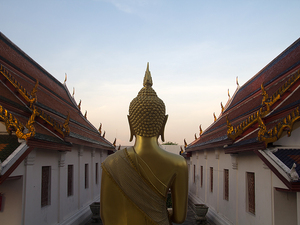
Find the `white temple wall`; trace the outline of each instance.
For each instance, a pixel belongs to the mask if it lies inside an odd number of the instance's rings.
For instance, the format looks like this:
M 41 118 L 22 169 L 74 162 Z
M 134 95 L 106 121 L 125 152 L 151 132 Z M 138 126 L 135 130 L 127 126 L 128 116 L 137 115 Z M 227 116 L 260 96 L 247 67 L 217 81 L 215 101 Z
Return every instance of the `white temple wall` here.
M 0 187 L 0 193 L 4 193 L 2 205 L 2 209 L 0 212 L 0 216 L 1 224 L 8 224 L 17 225 L 22 224 L 22 209 L 23 187 L 23 179 L 21 176 L 21 178 L 13 180 L 8 180 L 1 184 Z
M 84 147 L 76 146 L 69 152 L 61 152 L 53 150 L 38 149 L 34 149 L 28 156 L 14 171 L 10 177 L 15 176 L 21 176 L 17 179 L 4 181 L 0 186 L 0 192 L 5 194 L 3 211 L 0 212 L 1 224 L 19 225 L 22 224 L 26 225 L 37 224 L 59 224 L 63 225 L 68 224 L 79 224 L 91 214 L 89 206 L 93 201 L 100 201 L 101 173 L 102 174 L 101 164 L 107 156 L 107 151 Z M 42 166 L 51 166 L 51 196 L 50 205 L 41 207 L 41 182 Z M 68 196 L 67 192 L 68 172 L 68 165 L 73 165 L 73 195 Z M 89 185 L 85 189 L 85 164 L 88 164 L 88 181 Z M 98 177 L 96 185 L 96 163 L 98 163 Z
M 190 162 L 189 184 L 191 185 L 190 190 L 190 199 L 195 203 L 206 203 L 209 207 L 209 212 L 207 216 L 217 224 L 275 224 L 274 207 L 274 195 L 275 187 L 279 187 L 286 188 L 276 175 L 263 163 L 259 157 L 252 152 L 247 152 L 232 155 L 228 154 L 224 154 L 223 150 L 214 149 L 216 150 L 202 151 L 197 153 L 193 152 Z M 255 214 L 248 212 L 247 185 L 247 172 L 251 172 L 255 174 Z M 229 200 L 224 200 L 224 169 L 228 169 L 229 173 Z M 210 189 L 210 167 L 213 167 L 213 193 Z M 201 176 L 200 172 L 201 164 L 203 167 L 203 185 L 201 189 Z M 294 200 L 290 200 L 293 204 L 296 202 L 293 193 L 289 196 L 294 198 Z M 195 182 L 194 181 L 194 164 L 196 169 Z M 295 218 L 291 220 L 296 221 Z

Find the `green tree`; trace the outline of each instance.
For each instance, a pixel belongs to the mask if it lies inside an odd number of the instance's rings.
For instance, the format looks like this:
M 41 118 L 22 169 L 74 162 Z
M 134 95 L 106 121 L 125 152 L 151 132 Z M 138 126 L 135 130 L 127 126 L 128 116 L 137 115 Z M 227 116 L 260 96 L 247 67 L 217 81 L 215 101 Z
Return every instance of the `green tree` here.
M 168 141 L 168 142 L 163 143 L 162 145 L 179 145 L 177 143 Z

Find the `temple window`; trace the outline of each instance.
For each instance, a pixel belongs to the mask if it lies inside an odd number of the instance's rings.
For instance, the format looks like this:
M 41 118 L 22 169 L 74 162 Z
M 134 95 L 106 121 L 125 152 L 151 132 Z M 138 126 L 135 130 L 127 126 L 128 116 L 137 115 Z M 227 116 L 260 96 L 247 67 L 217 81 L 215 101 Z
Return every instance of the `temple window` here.
M 85 164 L 85 189 L 89 188 L 89 178 L 88 180 L 89 176 L 89 171 L 88 164 Z
M 203 166 L 201 166 L 200 173 L 200 185 L 202 189 L 203 186 Z
M 210 192 L 213 192 L 213 167 L 210 167 Z
M 252 172 L 247 172 L 247 202 L 248 212 L 255 214 L 255 174 Z
M 196 165 L 194 163 L 193 170 L 194 168 L 193 175 L 193 181 L 195 184 L 196 178 Z
M 68 181 L 67 186 L 67 196 L 72 196 L 73 194 L 73 172 L 74 170 L 73 165 L 68 165 L 68 172 L 67 183 Z
M 224 169 L 224 200 L 227 200 L 228 202 L 229 198 L 229 171 L 228 169 Z
M 42 169 L 41 189 L 41 206 L 43 207 L 49 205 L 50 205 L 51 201 L 51 166 L 43 166 Z
M 98 184 L 98 163 L 96 163 L 95 166 L 95 183 Z

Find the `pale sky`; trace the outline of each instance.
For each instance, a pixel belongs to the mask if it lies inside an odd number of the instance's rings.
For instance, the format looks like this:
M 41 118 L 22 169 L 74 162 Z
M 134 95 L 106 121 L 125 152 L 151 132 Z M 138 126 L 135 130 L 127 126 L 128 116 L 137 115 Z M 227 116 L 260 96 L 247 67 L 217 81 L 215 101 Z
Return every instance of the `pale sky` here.
M 166 111 L 169 116 L 165 132 L 165 139 L 182 145 L 185 138 L 188 144 L 193 141 L 195 132 L 199 137 L 199 124 L 204 131 L 213 121 L 213 113 L 220 114 L 221 110 L 220 103 L 226 104 L 228 98 L 227 89 L 232 96 L 237 86 L 236 81 L 237 76 L 241 86 L 273 59 L 299 38 L 300 0 L 265 1 L 261 0 L 246 1 L 214 0 L 174 1 L 155 0 L 7 0 L 0 0 L 0 31 L 51 74 L 63 83 L 66 72 L 68 77 L 67 86 L 72 94 L 75 87 L 75 101 L 82 101 L 81 107 L 83 115 L 87 109 L 88 120 L 97 128 L 102 123 L 102 131 L 106 131 L 106 137 L 111 143 L 117 137 L 117 145 L 133 145 L 129 141 L 129 129 L 127 119 L 129 104 L 141 89 L 147 63 L 149 61 L 153 82 L 153 88 L 166 105 Z

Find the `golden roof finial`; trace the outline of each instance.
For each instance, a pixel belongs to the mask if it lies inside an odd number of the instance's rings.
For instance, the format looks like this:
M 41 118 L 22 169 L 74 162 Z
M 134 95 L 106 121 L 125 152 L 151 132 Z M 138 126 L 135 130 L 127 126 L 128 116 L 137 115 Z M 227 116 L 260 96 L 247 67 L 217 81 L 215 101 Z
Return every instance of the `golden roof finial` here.
M 236 83 L 239 88 L 238 76 L 236 78 Z
M 195 132 L 194 138 L 195 136 L 195 140 L 197 140 L 197 136 Z
M 201 127 L 201 123 L 199 127 L 200 132 L 199 135 L 201 136 L 203 132 Z
M 221 101 L 221 110 L 222 114 L 224 111 L 224 107 Z
M 180 146 L 181 152 L 180 150 L 180 154 L 181 156 L 184 152 L 182 148 L 182 146 Z
M 73 91 L 72 96 L 74 99 L 75 92 L 75 88 L 73 86 Z
M 78 105 L 79 110 L 81 110 L 81 98 L 80 101 Z
M 122 149 L 121 148 L 121 145 L 119 145 L 118 150 Z
M 66 84 L 67 78 L 67 73 L 65 73 L 65 77 L 64 84 Z
M 98 130 L 101 136 L 102 133 L 101 128 L 102 128 L 102 124 L 101 122 Z
M 106 131 L 105 133 L 105 130 L 102 137 L 105 138 Z
M 230 98 L 229 88 L 228 91 L 228 97 Z
M 215 111 L 213 114 L 214 118 L 214 123 L 217 119 L 215 113 Z
M 114 147 L 116 147 L 116 139 L 115 137 L 113 144 Z
M 149 61 L 147 64 L 147 68 L 145 72 L 144 80 L 143 85 L 144 87 L 149 86 L 147 87 L 152 87 L 153 83 L 152 81 L 151 72 L 149 70 Z
M 85 112 L 84 118 L 85 117 L 86 120 L 87 118 L 87 109 Z
M 185 149 L 187 147 L 187 143 L 185 139 L 184 138 L 184 143 Z

